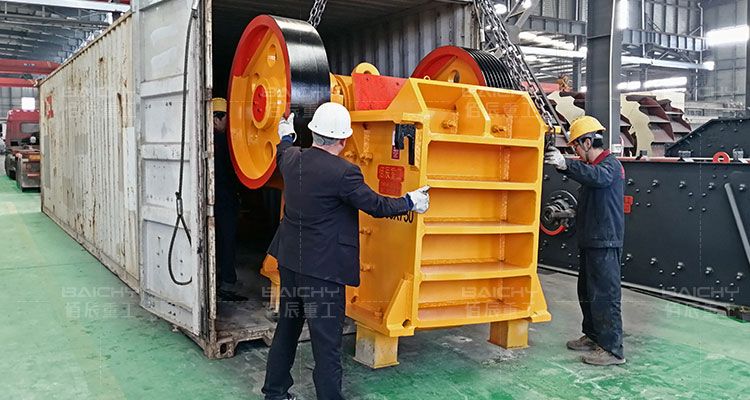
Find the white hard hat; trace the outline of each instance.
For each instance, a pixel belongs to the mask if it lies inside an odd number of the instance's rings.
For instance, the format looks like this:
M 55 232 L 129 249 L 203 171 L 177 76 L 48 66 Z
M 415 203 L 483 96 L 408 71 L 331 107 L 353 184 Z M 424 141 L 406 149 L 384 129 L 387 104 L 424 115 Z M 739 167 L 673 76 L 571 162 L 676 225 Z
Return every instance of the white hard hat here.
M 351 118 L 348 110 L 340 104 L 331 102 L 327 102 L 319 106 L 316 110 L 311 121 L 307 126 L 311 131 L 321 136 L 337 139 L 344 139 L 352 136 Z

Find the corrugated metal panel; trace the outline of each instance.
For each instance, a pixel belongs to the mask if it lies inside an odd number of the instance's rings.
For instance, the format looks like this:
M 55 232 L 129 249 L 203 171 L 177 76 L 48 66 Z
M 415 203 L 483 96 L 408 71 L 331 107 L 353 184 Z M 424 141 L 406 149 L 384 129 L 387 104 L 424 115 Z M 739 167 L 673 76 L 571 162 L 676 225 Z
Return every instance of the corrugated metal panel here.
M 559 14 L 556 18 L 565 19 L 575 19 L 576 0 L 559 0 Z
M 371 23 L 374 20 L 434 3 L 441 3 L 441 1 L 419 0 L 328 0 L 319 28 L 324 31 L 353 27 Z M 213 0 L 214 19 L 216 23 L 234 30 L 238 27 L 243 28 L 255 16 L 259 14 L 269 14 L 307 20 L 314 1 L 310 0 Z
M 699 93 L 699 99 L 709 101 L 735 101 L 744 102 L 745 84 L 745 58 L 746 52 L 745 43 L 734 45 L 714 47 L 710 49 L 710 59 L 715 62 L 715 70 L 707 72 L 706 81 Z M 706 32 L 715 29 L 744 24 L 746 12 L 747 2 L 741 1 L 706 7 L 704 13 L 704 28 Z
M 137 102 L 139 113 L 136 124 L 138 143 L 140 255 L 141 269 L 141 307 L 196 335 L 204 333 L 202 312 L 205 308 L 204 257 L 208 256 L 204 250 L 207 208 L 205 182 L 205 159 L 208 155 L 204 141 L 210 119 L 206 117 L 206 107 L 203 76 L 204 56 L 202 19 L 198 18 L 191 23 L 190 0 L 159 0 L 157 7 L 152 0 L 133 0 L 132 5 L 134 12 L 135 75 L 139 90 Z M 181 225 L 175 233 L 176 211 L 176 193 L 179 189 L 182 193 L 184 220 L 189 232 Z M 185 41 L 189 24 L 191 32 L 187 56 L 185 52 Z M 188 68 L 184 70 L 185 56 L 188 60 Z M 185 106 L 185 120 L 181 113 Z M 184 137 L 181 127 L 185 123 Z M 183 87 L 183 77 L 188 80 Z
M 559 18 L 556 11 L 557 5 L 557 1 L 555 0 L 552 1 L 548 0 L 547 1 L 541 0 L 539 3 L 539 7 L 541 7 L 541 15 L 554 18 Z
M 366 26 L 344 31 L 334 35 L 323 35 L 323 39 L 328 55 L 332 73 L 348 75 L 358 63 L 367 62 L 374 64 L 383 75 L 402 77 L 408 77 L 422 58 L 437 47 L 451 45 L 477 48 L 479 44 L 477 25 L 470 5 L 438 4 L 418 11 L 374 21 Z
M 131 49 L 131 20 L 129 15 L 124 17 L 44 81 L 40 86 L 41 110 L 42 186 L 42 206 L 44 212 L 133 289 L 138 290 L 137 224 L 134 116 L 134 84 Z

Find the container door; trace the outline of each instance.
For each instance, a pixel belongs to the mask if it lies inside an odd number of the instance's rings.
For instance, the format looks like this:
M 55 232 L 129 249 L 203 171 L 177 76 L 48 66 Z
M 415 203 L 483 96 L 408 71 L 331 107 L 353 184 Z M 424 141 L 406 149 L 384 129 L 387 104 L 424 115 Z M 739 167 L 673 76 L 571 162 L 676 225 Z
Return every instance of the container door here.
M 181 162 L 184 51 L 191 7 L 195 0 L 138 0 L 132 2 L 136 24 L 134 28 L 134 57 L 138 93 L 139 167 L 139 208 L 141 251 L 141 306 L 160 317 L 198 336 L 203 334 L 203 311 L 205 307 L 205 206 L 204 172 L 205 104 L 202 95 L 204 88 L 202 40 L 202 12 L 192 20 L 189 49 L 186 92 L 184 158 Z M 177 204 L 176 194 L 182 174 L 182 207 L 186 231 L 180 223 L 174 236 L 173 232 L 177 221 Z

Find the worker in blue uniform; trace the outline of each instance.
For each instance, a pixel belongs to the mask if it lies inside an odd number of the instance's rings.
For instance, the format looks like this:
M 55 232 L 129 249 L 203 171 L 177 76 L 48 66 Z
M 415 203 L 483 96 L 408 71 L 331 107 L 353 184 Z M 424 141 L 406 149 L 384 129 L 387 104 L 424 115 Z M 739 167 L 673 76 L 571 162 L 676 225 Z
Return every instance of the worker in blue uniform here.
M 403 215 L 411 211 L 424 213 L 429 206 L 428 185 L 408 193 L 403 197 L 393 198 L 379 195 L 366 184 L 358 166 L 338 156 L 352 132 L 350 115 L 347 109 L 336 103 L 324 103 L 316 110 L 308 127 L 312 131 L 313 147 L 306 149 L 292 146 L 296 136 L 293 126 L 294 113 L 280 121 L 278 129 L 280 142 L 277 146 L 277 166 L 284 180 L 283 196 L 284 202 L 283 218 L 268 250 L 278 261 L 280 278 L 280 295 L 279 318 L 268 358 L 265 381 L 262 391 L 267 399 L 295 399 L 288 391 L 294 382 L 290 371 L 294 362 L 298 339 L 306 319 L 309 328 L 315 365 L 313 375 L 318 400 L 342 399 L 341 339 L 345 312 L 345 286 L 359 286 L 359 209 L 376 218 Z
M 578 296 L 583 315 L 583 337 L 567 342 L 567 348 L 578 351 L 592 351 L 582 357 L 584 362 L 595 365 L 615 365 L 625 363 L 621 314 L 621 260 L 624 231 L 624 168 L 614 155 L 603 147 L 602 133 L 605 129 L 597 119 L 589 116 L 583 116 L 572 121 L 570 128 L 570 140 L 568 145 L 573 147 L 580 160 L 564 157 L 557 148 L 551 148 L 546 152 L 544 162 L 553 165 L 558 171 L 581 184 L 576 215 L 580 261 L 578 280 Z

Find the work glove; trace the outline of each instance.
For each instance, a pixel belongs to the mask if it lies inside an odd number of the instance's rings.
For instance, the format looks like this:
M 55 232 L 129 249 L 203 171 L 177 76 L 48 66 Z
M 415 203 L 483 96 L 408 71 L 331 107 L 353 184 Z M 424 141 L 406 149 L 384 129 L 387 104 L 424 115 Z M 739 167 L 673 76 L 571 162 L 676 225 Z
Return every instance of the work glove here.
M 414 205 L 410 210 L 421 214 L 425 213 L 429 207 L 429 196 L 428 192 L 431 186 L 427 185 L 406 194 Z
M 290 113 L 288 118 L 281 117 L 278 127 L 279 138 L 282 139 L 286 136 L 292 135 L 292 142 L 296 141 L 296 134 L 294 130 L 294 124 L 293 126 L 294 117 L 294 113 Z
M 566 170 L 567 166 L 565 158 L 557 148 L 552 148 L 547 150 L 544 157 L 544 163 L 552 165 L 559 170 Z

